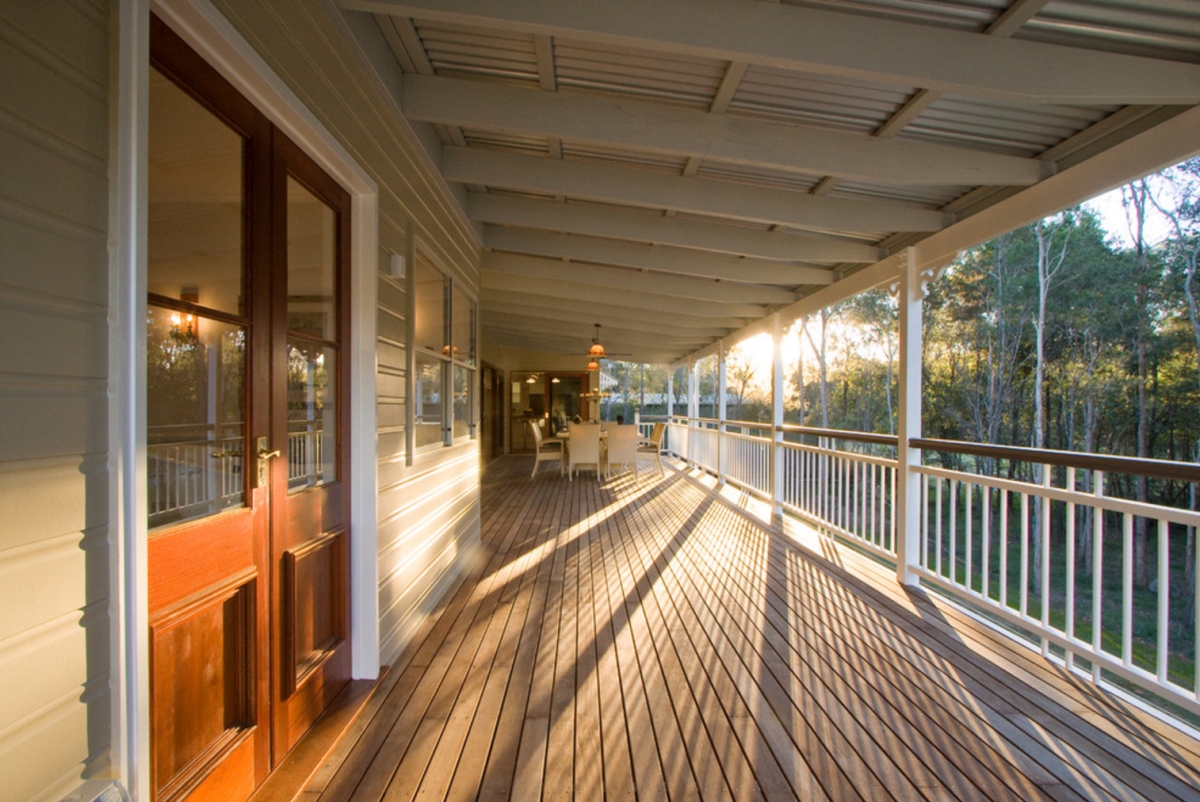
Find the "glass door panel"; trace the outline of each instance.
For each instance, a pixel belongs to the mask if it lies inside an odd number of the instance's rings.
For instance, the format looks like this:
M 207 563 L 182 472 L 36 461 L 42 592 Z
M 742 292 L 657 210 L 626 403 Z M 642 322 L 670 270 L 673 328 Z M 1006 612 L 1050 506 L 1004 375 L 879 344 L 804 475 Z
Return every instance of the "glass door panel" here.
M 245 317 L 243 138 L 154 68 L 149 77 L 148 196 L 148 290 L 153 295 L 197 305 L 238 317 Z
M 149 306 L 147 326 L 147 467 L 149 527 L 155 527 L 210 515 L 245 503 L 244 457 L 245 419 L 246 328 L 186 312 Z
M 288 327 L 287 350 L 287 488 L 291 492 L 336 481 L 338 477 L 338 295 L 337 215 L 329 206 L 289 174 L 287 178 L 287 313 Z

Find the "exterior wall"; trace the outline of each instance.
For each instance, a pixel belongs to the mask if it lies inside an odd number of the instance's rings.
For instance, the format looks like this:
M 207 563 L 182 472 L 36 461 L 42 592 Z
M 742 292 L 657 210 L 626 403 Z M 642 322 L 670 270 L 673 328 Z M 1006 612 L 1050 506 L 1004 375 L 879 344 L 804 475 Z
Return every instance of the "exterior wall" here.
M 58 799 L 87 776 L 109 774 L 110 716 L 109 690 L 107 408 L 109 128 L 109 11 L 104 0 L 29 2 L 6 0 L 0 3 L 0 690 L 0 800 Z
M 377 530 L 381 657 L 384 664 L 393 661 L 426 614 L 433 610 L 469 560 L 479 537 L 478 442 L 473 440 L 450 448 L 431 448 L 413 455 L 410 466 L 405 450 L 408 297 L 404 283 L 387 276 L 390 254 L 405 254 L 412 270 L 410 225 L 422 245 L 468 294 L 478 297 L 479 248 L 472 231 L 382 85 L 363 66 L 348 28 L 330 7 L 302 0 L 271 0 L 252 4 L 231 0 L 217 0 L 216 7 L 379 185 L 379 260 L 377 328 Z

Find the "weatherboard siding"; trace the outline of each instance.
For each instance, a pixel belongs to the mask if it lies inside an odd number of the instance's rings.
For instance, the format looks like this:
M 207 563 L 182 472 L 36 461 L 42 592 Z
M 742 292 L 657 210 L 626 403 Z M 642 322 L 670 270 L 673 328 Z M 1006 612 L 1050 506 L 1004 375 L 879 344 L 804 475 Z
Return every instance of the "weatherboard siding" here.
M 108 474 L 108 377 L 109 22 L 107 2 L 0 2 L 0 688 L 0 800 L 56 800 L 86 777 L 110 770 Z

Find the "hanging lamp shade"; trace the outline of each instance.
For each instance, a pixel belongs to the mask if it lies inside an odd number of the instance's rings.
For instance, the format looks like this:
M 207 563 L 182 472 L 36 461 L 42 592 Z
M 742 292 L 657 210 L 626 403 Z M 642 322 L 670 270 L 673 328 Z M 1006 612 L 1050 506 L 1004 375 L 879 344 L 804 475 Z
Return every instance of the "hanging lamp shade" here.
M 594 338 L 588 354 L 592 359 L 593 363 L 597 359 L 605 357 L 606 351 L 604 347 L 599 341 L 599 334 L 600 324 L 595 324 L 596 334 Z M 589 369 L 592 369 L 589 364 Z M 593 369 L 598 369 L 598 366 Z
M 599 363 L 596 358 L 592 358 L 589 362 L 587 366 L 587 370 L 592 371 L 599 371 L 600 367 Z

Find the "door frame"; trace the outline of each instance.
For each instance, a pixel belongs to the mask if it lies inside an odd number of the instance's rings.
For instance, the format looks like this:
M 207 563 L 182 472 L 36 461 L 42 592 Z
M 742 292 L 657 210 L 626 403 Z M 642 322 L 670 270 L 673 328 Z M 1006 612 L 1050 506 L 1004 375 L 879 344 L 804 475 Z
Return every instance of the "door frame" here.
M 111 535 L 110 580 L 112 765 L 134 801 L 150 799 L 150 707 L 145 448 L 146 392 L 145 382 L 146 248 L 147 85 L 149 70 L 149 17 L 152 10 L 351 195 L 350 306 L 371 313 L 352 315 L 348 355 L 350 387 L 351 509 L 350 584 L 364 591 L 351 594 L 352 677 L 373 680 L 379 672 L 377 571 L 375 428 L 375 316 L 378 249 L 378 187 L 372 179 L 221 14 L 206 0 L 119 0 L 115 7 L 113 115 L 110 131 L 110 154 L 114 168 L 110 197 L 110 317 L 108 381 L 113 401 L 109 406 L 109 524 Z

